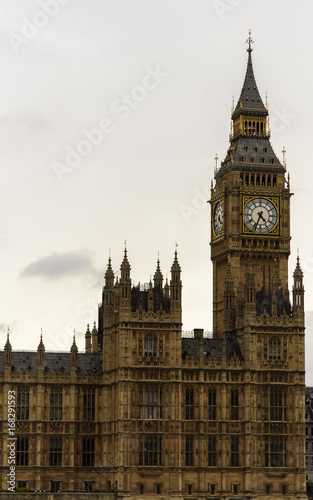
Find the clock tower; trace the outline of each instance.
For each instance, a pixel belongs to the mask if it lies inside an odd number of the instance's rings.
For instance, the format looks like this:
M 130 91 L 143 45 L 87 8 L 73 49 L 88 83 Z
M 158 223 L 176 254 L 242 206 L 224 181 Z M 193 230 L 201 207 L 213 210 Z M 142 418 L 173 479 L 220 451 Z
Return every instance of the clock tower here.
M 255 79 L 252 63 L 252 39 L 249 33 L 247 69 L 240 97 L 232 113 L 232 126 L 229 146 L 225 159 L 215 171 L 215 182 L 211 190 L 211 257 L 213 264 L 213 342 L 228 344 L 235 341 L 239 343 L 243 358 L 240 363 L 241 377 L 226 373 L 220 392 L 226 391 L 226 408 L 234 405 L 233 392 L 238 391 L 242 416 L 241 435 L 238 442 L 242 468 L 237 470 L 230 482 L 239 483 L 242 494 L 253 495 L 290 495 L 302 499 L 306 498 L 305 476 L 305 432 L 304 299 L 303 275 L 298 257 L 294 274 L 291 304 L 288 283 L 288 261 L 290 249 L 290 187 L 285 165 L 276 155 L 271 145 L 267 105 L 263 103 Z M 221 428 L 221 441 L 229 442 L 228 429 L 232 436 L 236 431 L 232 424 Z M 232 357 L 226 360 L 227 369 L 231 370 Z M 225 491 L 229 488 L 225 474 Z
M 280 305 L 281 310 L 289 310 L 288 277 L 288 259 L 290 252 L 290 196 L 289 181 L 286 177 L 286 169 L 275 153 L 271 145 L 267 105 L 264 105 L 257 86 L 252 65 L 252 38 L 249 34 L 248 43 L 248 57 L 247 68 L 243 86 L 238 102 L 232 113 L 232 124 L 229 147 L 226 157 L 215 173 L 215 185 L 212 191 L 211 257 L 213 262 L 213 336 L 218 337 L 225 328 L 224 313 L 224 284 L 229 264 L 233 278 L 233 289 L 240 294 L 244 284 L 248 260 L 254 269 L 254 276 L 257 313 L 270 312 L 273 281 L 274 277 L 278 278 L 281 292 Z

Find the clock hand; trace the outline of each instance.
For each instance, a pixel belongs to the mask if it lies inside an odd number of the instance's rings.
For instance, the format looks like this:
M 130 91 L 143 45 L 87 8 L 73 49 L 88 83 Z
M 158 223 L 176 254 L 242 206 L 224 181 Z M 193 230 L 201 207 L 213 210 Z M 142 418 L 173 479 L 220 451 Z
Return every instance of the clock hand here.
M 261 217 L 260 212 L 258 213 L 259 217 L 256 223 L 255 222 L 254 230 L 256 228 L 258 224 Z
M 266 221 L 263 216 L 263 211 L 259 211 L 261 212 L 258 212 L 259 218 L 261 218 L 265 223 Z

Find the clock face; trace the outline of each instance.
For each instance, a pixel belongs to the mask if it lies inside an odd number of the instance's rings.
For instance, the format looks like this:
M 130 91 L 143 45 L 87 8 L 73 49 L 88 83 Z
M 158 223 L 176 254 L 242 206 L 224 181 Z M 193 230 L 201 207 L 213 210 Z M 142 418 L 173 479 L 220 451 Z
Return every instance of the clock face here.
M 253 231 L 259 233 L 265 233 L 271 231 L 275 226 L 277 222 L 277 211 L 274 205 L 270 200 L 262 198 L 256 198 L 249 201 L 246 205 L 244 209 L 244 220 L 247 226 Z
M 220 201 L 215 205 L 214 214 L 214 218 L 213 222 L 214 230 L 215 234 L 217 237 L 221 235 L 223 231 L 224 219 L 223 206 L 221 201 Z

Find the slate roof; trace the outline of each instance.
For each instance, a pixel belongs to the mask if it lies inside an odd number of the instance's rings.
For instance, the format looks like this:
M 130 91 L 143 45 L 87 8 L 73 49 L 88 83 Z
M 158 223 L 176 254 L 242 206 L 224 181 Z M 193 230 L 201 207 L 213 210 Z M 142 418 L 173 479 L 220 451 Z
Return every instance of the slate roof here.
M 237 170 L 245 170 L 262 171 L 269 170 L 273 172 L 285 171 L 285 167 L 281 163 L 273 149 L 268 137 L 254 137 L 240 137 L 231 143 L 224 160 L 221 164 L 221 168 L 216 174 L 216 178 L 226 170 L 224 169 L 231 168 Z
M 38 370 L 38 355 L 37 351 L 13 351 L 11 365 L 12 374 L 18 374 L 26 370 L 29 374 L 36 375 Z M 71 353 L 53 352 L 45 352 L 45 368 L 44 370 L 46 374 L 53 374 L 56 370 L 69 376 L 71 365 Z M 77 357 L 78 375 L 85 375 L 90 371 L 96 376 L 101 376 L 102 374 L 101 359 L 99 353 L 78 353 Z M 0 352 L 0 373 L 4 373 L 4 352 Z
M 265 116 L 269 114 L 261 98 L 256 82 L 253 70 L 252 59 L 251 54 L 252 50 L 248 48 L 248 57 L 247 68 L 244 82 L 240 96 L 236 107 L 233 113 L 232 118 L 234 118 L 242 113 L 247 114 L 258 112 L 258 115 L 262 115 Z
M 223 339 L 213 339 L 203 338 L 203 345 L 204 359 L 208 358 L 212 356 L 218 360 L 222 360 L 222 347 Z M 185 359 L 190 356 L 198 360 L 200 356 L 200 338 L 182 338 L 182 358 Z M 241 361 L 243 361 L 244 357 L 241 346 L 237 338 L 233 334 L 225 333 L 226 345 L 226 359 L 230 359 L 235 353 Z
M 143 311 L 148 311 L 148 290 L 141 290 L 139 286 L 132 288 L 131 293 L 131 305 L 133 313 L 141 307 Z M 153 287 L 154 307 L 154 312 L 160 310 L 162 304 L 162 310 L 168 312 L 170 309 L 170 300 L 164 297 L 163 290 L 159 287 Z

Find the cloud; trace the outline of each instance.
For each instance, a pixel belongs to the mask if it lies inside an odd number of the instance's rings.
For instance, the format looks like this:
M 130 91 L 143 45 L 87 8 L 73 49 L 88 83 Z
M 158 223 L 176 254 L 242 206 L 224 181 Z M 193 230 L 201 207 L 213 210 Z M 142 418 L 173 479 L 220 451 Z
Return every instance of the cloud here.
M 60 253 L 54 252 L 31 263 L 21 272 L 21 277 L 38 277 L 50 279 L 57 279 L 65 277 L 81 275 L 88 275 L 92 277 L 98 276 L 98 272 L 95 269 L 90 256 L 89 256 L 85 250 L 80 252 L 74 252 Z

